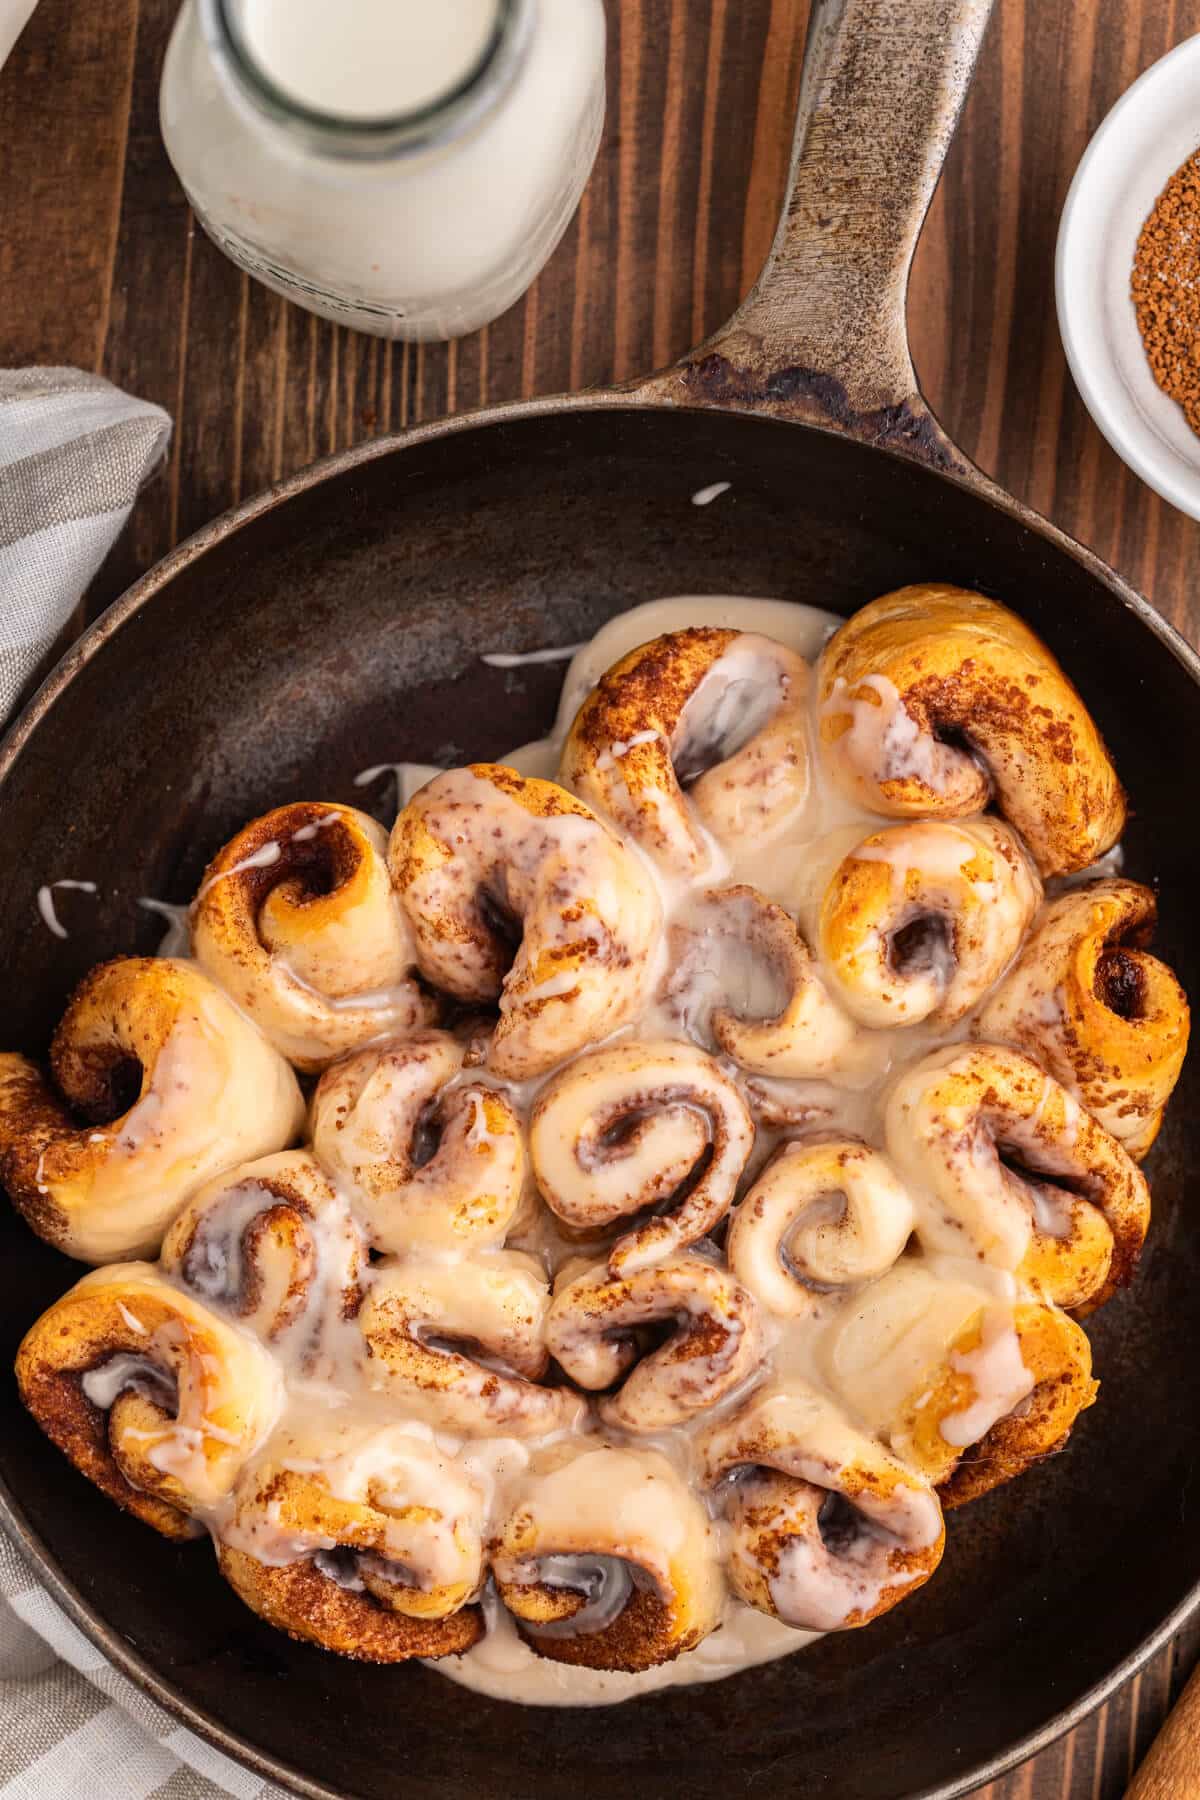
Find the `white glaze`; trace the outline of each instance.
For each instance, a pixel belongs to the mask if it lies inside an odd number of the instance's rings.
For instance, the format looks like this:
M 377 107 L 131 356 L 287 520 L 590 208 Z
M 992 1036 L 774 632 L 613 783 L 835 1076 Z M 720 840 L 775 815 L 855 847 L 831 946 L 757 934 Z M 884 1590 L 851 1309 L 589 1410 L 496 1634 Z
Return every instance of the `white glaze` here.
M 730 489 L 732 485 L 729 481 L 717 481 L 701 488 L 692 494 L 691 499 L 693 505 L 699 507 L 706 507 Z
M 526 666 L 549 664 L 571 660 L 577 653 L 585 648 L 585 644 L 577 643 L 569 646 L 551 647 L 518 653 L 502 652 L 485 653 L 479 658 L 483 663 L 497 669 L 508 670 Z
M 972 1443 L 1026 1395 L 1033 1381 L 1020 1359 L 1011 1311 L 1023 1294 L 1015 1274 L 978 1262 L 960 1240 L 917 1244 L 888 1272 L 908 1233 L 902 1207 L 874 1237 L 863 1282 L 843 1274 L 839 1205 L 822 1198 L 806 1213 L 795 1248 L 811 1263 L 803 1307 L 785 1304 L 779 1282 L 738 1269 L 757 1301 L 767 1377 L 809 1384 L 833 1414 L 886 1437 L 898 1410 L 972 1319 L 984 1318 L 984 1342 L 951 1364 L 974 1379 L 975 1399 L 941 1424 L 947 1444 Z M 795 912 L 837 858 L 883 821 L 846 801 L 816 765 L 803 821 L 781 844 L 730 859 L 716 854 L 701 883 L 667 875 L 641 856 L 667 922 L 650 999 L 640 1017 L 609 1043 L 686 1036 L 710 1045 L 710 1017 L 717 1002 L 751 1018 L 768 1016 L 781 1001 L 778 975 L 741 945 L 704 932 L 703 888 L 714 880 L 751 883 Z M 359 1336 L 340 1333 L 317 1373 L 301 1366 L 285 1344 L 279 1352 L 288 1370 L 288 1404 L 264 1459 L 290 1440 L 289 1465 L 319 1472 L 336 1492 L 348 1480 L 357 1490 L 381 1431 L 428 1442 L 482 1497 L 483 1515 L 493 1530 L 537 1457 L 558 1437 L 468 1436 L 447 1429 L 435 1406 L 421 1418 L 410 1394 L 373 1391 L 364 1380 Z M 677 1683 L 716 1679 L 798 1648 L 813 1635 L 781 1625 L 726 1595 L 721 1626 L 695 1650 L 641 1676 L 612 1675 L 545 1661 L 531 1653 L 489 1587 L 482 1598 L 489 1632 L 476 1650 L 433 1665 L 453 1680 L 497 1697 L 544 1705 L 605 1705 Z M 721 1055 L 718 1072 L 758 1112 L 759 1128 L 751 1172 L 777 1143 L 781 1118 L 884 1143 L 883 1110 L 891 1085 L 936 1044 L 968 1036 L 970 1016 L 938 1033 L 922 1026 L 869 1033 L 870 1056 L 816 1080 L 752 1075 Z M 650 603 L 618 617 L 572 655 L 554 734 L 505 758 L 525 773 L 554 776 L 563 739 L 577 706 L 606 668 L 632 648 L 663 631 L 698 624 L 735 625 L 747 634 L 773 637 L 812 659 L 838 623 L 827 614 L 777 601 L 687 597 Z M 528 1251 L 561 1285 L 579 1271 L 580 1246 L 543 1207 L 536 1207 L 509 1237 L 507 1250 L 481 1253 L 498 1272 L 515 1250 Z M 643 1160 L 685 1175 L 712 1140 L 699 1106 L 685 1099 L 654 1124 Z M 487 1343 L 488 1330 L 450 1253 L 423 1252 L 419 1278 L 431 1289 L 462 1301 L 454 1329 Z M 643 1439 L 698 1489 L 697 1422 L 666 1425 L 655 1415 Z M 464 1086 L 496 1088 L 526 1120 L 544 1079 L 506 1080 L 487 1068 L 465 1067 L 445 1084 L 444 1095 Z M 736 678 L 743 647 L 734 646 L 731 678 L 717 701 L 722 736 L 736 738 L 759 702 L 749 677 Z M 885 702 L 852 728 L 876 733 L 894 768 L 908 771 L 921 751 L 896 730 L 898 713 Z M 671 926 L 702 937 L 702 952 L 679 990 L 663 981 L 672 965 Z M 355 778 L 360 787 L 394 771 L 401 800 L 438 772 L 421 764 L 380 764 Z M 589 1104 L 581 1093 L 559 1147 L 566 1182 L 571 1179 L 571 1148 Z M 614 1529 L 609 1500 L 581 1484 L 577 1508 L 596 1507 L 596 1528 Z M 704 1430 L 731 1416 L 749 1391 L 745 1384 L 703 1414 Z M 501 667 L 564 659 L 565 651 L 532 651 L 515 658 L 498 652 L 483 659 Z M 480 1151 L 493 1147 L 475 1097 L 467 1138 Z M 372 1289 L 404 1274 L 395 1261 L 367 1274 L 368 1316 Z M 600 1611 L 616 1605 L 623 1578 L 606 1576 L 599 1589 Z M 934 874 L 951 880 L 964 856 L 951 845 Z M 620 1428 L 599 1431 L 593 1419 L 591 1443 L 623 1443 Z M 311 1544 L 274 1547 L 283 1557 L 314 1552 Z M 670 1541 L 670 1520 L 657 1520 L 650 1533 Z M 479 786 L 474 777 L 457 775 L 454 793 Z M 315 1436 L 319 1447 L 306 1459 L 295 1446 Z M 829 1583 L 829 1623 L 837 1625 L 834 1584 Z M 214 1512 L 207 1522 L 220 1534 L 226 1518 Z M 556 992 L 557 975 L 540 990 L 543 999 Z M 568 821 L 563 835 L 580 838 L 580 826 Z M 633 741 L 610 747 L 618 762 Z M 901 866 L 886 845 L 877 858 Z M 717 1524 L 721 1498 L 707 1502 Z M 691 1255 L 716 1254 L 702 1243 Z M 1030 1225 L 1014 1219 L 1016 1237 Z
M 190 917 L 190 907 L 143 896 L 138 898 L 137 903 L 139 907 L 160 917 L 166 921 L 166 930 L 155 952 L 158 957 L 189 957 L 191 952 Z
M 89 880 L 64 879 L 39 887 L 37 897 L 38 910 L 43 922 L 56 938 L 65 939 L 70 935 L 58 918 L 54 902 L 54 892 L 59 889 L 80 891 L 94 896 L 98 892 L 97 884 Z
M 491 1697 L 534 1706 L 609 1706 L 675 1686 L 719 1680 L 790 1653 L 812 1641 L 820 1634 L 800 1632 L 730 1597 L 720 1626 L 691 1653 L 638 1674 L 608 1672 L 554 1662 L 537 1656 L 522 1639 L 511 1616 L 489 1588 L 483 1602 L 488 1635 L 466 1655 L 441 1659 L 428 1665 L 463 1686 Z
M 986 1308 L 992 1338 L 963 1364 L 976 1377 L 977 1397 L 967 1415 L 955 1415 L 948 1429 L 970 1443 L 1023 1397 L 1031 1384 L 1010 1325 L 1018 1290 L 1013 1276 L 955 1255 L 931 1251 L 914 1262 L 914 1272 L 950 1304 L 932 1310 L 926 1330 L 909 1342 L 900 1363 L 874 1365 L 859 1350 L 852 1381 L 838 1368 L 839 1331 L 856 1309 L 853 1286 L 840 1297 L 813 1291 L 801 1326 L 776 1312 L 768 1316 L 769 1366 L 784 1378 L 808 1381 L 879 1430 L 969 1318 Z M 643 1675 L 614 1675 L 550 1662 L 534 1656 L 495 1597 L 484 1597 L 489 1635 L 471 1653 L 433 1666 L 478 1691 L 528 1704 L 609 1704 L 679 1682 L 714 1679 L 789 1652 L 810 1639 L 728 1596 L 723 1627 L 693 1652 Z M 548 739 L 523 747 L 504 759 L 526 773 L 553 777 L 563 740 L 578 706 L 602 673 L 629 650 L 664 631 L 699 624 L 733 625 L 778 639 L 813 659 L 838 622 L 824 614 L 778 602 L 685 597 L 637 607 L 613 620 L 570 662 L 555 729 Z M 671 988 L 672 951 L 661 957 L 659 989 L 633 1035 L 640 1039 L 684 1033 L 711 1045 L 708 1019 L 719 998 L 750 1017 L 766 1016 L 780 1001 L 779 981 L 763 960 L 703 929 L 702 883 L 680 882 L 651 867 L 667 921 L 702 939 L 694 973 Z M 764 1097 L 781 1110 L 819 1111 L 819 1122 L 882 1142 L 882 1104 L 894 1072 L 919 1060 L 936 1042 L 967 1036 L 969 1019 L 936 1033 L 926 1028 L 869 1033 L 873 1048 L 864 1068 L 820 1081 L 749 1077 L 724 1063 L 757 1105 Z M 726 881 L 748 880 L 795 909 L 812 844 L 833 846 L 838 857 L 883 822 L 847 800 L 816 765 L 813 794 L 800 838 L 738 860 L 720 871 Z M 579 1267 L 575 1246 L 544 1219 L 535 1235 L 537 1247 L 567 1279 Z M 677 1427 L 652 1439 L 681 1471 L 694 1470 L 693 1427 Z M 950 878 L 962 867 L 963 849 L 948 844 L 942 874 Z M 911 762 L 911 747 L 889 741 L 889 754 L 896 763 Z M 706 1426 L 737 1406 L 736 1396 L 704 1415 Z M 507 1090 L 521 1111 L 529 1106 L 531 1093 Z M 670 1129 L 686 1132 L 686 1118 L 677 1114 Z M 615 743 L 609 753 L 618 759 L 631 746 Z M 769 1147 L 773 1134 L 760 1126 L 760 1141 Z M 809 1222 L 818 1238 L 822 1223 L 814 1215 Z M 680 1139 L 677 1160 L 690 1154 Z
M 436 765 L 414 762 L 399 762 L 373 765 L 357 773 L 354 777 L 354 786 L 360 788 L 372 785 L 381 777 L 389 774 L 393 776 L 396 786 L 396 812 L 400 811 L 419 790 L 443 771 Z

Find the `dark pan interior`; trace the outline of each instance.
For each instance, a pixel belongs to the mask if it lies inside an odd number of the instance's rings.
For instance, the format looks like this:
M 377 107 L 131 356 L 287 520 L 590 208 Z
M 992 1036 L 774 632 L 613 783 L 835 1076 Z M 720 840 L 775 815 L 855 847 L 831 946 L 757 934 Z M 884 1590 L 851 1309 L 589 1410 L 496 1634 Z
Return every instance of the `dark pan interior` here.
M 457 760 L 499 753 L 549 722 L 562 670 L 492 671 L 478 654 L 580 640 L 611 613 L 664 592 L 776 594 L 845 611 L 913 578 L 946 578 L 996 594 L 1031 620 L 1073 674 L 1109 739 L 1133 801 L 1127 868 L 1162 887 L 1161 948 L 1194 993 L 1200 986 L 1188 904 L 1200 887 L 1200 838 L 1190 825 L 1200 701 L 1178 654 L 1071 555 L 969 494 L 911 466 L 817 432 L 737 417 L 596 410 L 495 423 L 364 462 L 288 500 L 203 555 L 103 645 L 37 727 L 0 789 L 0 963 L 5 973 L 5 1045 L 41 1051 L 73 981 L 102 956 L 154 947 L 160 930 L 135 897 L 189 898 L 208 855 L 253 812 L 298 796 L 360 801 L 390 818 L 390 783 L 355 789 L 353 773 L 385 759 Z M 91 1609 L 180 1696 L 251 1747 L 338 1796 L 501 1797 L 527 1793 L 647 1800 L 679 1785 L 694 1800 L 760 1790 L 886 1800 L 958 1782 L 1073 1704 L 1135 1649 L 1200 1579 L 1196 1460 L 1200 1433 L 1200 1241 L 1184 1215 L 1189 1121 L 1200 1116 L 1200 1059 L 1192 1059 L 1150 1167 L 1157 1215 L 1138 1284 L 1093 1326 L 1103 1396 L 1066 1454 L 954 1519 L 940 1575 L 886 1621 L 725 1683 L 677 1690 L 612 1711 L 539 1712 L 471 1697 L 426 1669 L 365 1669 L 289 1642 L 245 1611 L 216 1575 L 206 1546 L 173 1549 L 114 1509 L 68 1468 L 20 1411 L 10 1375 L 0 1375 L 0 1468 L 14 1502 Z M 36 1241 L 5 1207 L 0 1218 L 0 1362 L 7 1371 L 22 1330 L 79 1272 Z M 72 936 L 59 944 L 37 919 L 38 883 L 62 876 L 97 880 L 100 898 L 62 897 Z M 723 479 L 732 489 L 704 510 L 690 504 L 692 491 Z

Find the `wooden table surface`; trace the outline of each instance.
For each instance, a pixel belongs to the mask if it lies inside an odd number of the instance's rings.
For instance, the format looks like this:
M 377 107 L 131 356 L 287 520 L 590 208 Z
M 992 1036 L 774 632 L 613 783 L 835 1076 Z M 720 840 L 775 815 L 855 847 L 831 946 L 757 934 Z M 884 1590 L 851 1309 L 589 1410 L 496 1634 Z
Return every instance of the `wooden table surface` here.
M 606 138 L 578 217 L 548 268 L 522 304 L 477 337 L 449 346 L 404 348 L 353 335 L 285 305 L 223 261 L 196 229 L 161 148 L 157 122 L 158 75 L 177 0 L 44 0 L 0 78 L 0 363 L 65 362 L 92 369 L 170 409 L 176 424 L 168 475 L 148 490 L 88 599 L 94 612 L 179 539 L 243 496 L 319 456 L 368 436 L 481 403 L 630 377 L 679 355 L 729 314 L 760 266 L 781 203 L 807 0 L 610 0 L 610 86 Z M 1111 453 L 1083 410 L 1067 372 L 1054 318 L 1052 267 L 1057 218 L 1070 176 L 1092 130 L 1136 74 L 1200 25 L 1199 0 L 998 0 L 970 98 L 921 246 L 909 301 L 914 356 L 928 399 L 959 444 L 1006 487 L 1101 552 L 1193 639 L 1200 638 L 1200 603 L 1191 574 L 1200 558 L 1200 528 L 1158 500 Z M 1058 1796 L 1116 1800 L 1200 1648 L 1195 1626 L 1086 1724 L 987 1792 L 995 1800 Z

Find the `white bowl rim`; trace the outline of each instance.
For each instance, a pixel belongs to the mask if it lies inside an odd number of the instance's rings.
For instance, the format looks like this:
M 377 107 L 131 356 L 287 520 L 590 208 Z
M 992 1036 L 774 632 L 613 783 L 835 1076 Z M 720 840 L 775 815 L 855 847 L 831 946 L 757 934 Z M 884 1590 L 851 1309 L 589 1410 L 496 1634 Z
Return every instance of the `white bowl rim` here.
M 1099 152 L 1127 114 L 1145 103 L 1150 90 L 1178 63 L 1200 59 L 1200 32 L 1184 39 L 1143 71 L 1115 102 L 1092 135 L 1073 176 L 1061 213 L 1055 256 L 1055 298 L 1060 334 L 1071 375 L 1094 423 L 1119 457 L 1153 490 L 1186 515 L 1200 520 L 1200 466 L 1192 483 L 1179 479 L 1167 458 L 1158 458 L 1139 438 L 1120 428 L 1102 385 L 1096 381 L 1079 349 L 1073 328 L 1070 304 L 1066 296 L 1067 268 L 1073 252 L 1072 234 L 1077 228 Z M 1198 115 L 1198 145 L 1200 149 L 1200 119 Z

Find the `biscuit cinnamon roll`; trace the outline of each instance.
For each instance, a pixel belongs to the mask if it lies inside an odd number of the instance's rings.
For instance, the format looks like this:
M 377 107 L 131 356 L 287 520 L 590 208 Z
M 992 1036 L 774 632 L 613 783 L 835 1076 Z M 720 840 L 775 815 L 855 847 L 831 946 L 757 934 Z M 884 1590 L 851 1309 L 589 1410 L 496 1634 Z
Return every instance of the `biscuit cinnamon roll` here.
M 605 1264 L 587 1271 L 558 1288 L 545 1323 L 547 1348 L 570 1378 L 587 1391 L 610 1389 L 624 1376 L 620 1388 L 598 1402 L 602 1422 L 637 1434 L 677 1426 L 710 1407 L 755 1375 L 766 1349 L 754 1297 L 726 1271 L 698 1254 L 683 1254 L 621 1277 L 611 1277 Z M 648 1326 L 668 1327 L 667 1341 L 643 1356 L 637 1333 Z
M 360 1302 L 368 1247 L 347 1203 L 308 1151 L 296 1150 L 242 1164 L 200 1189 L 170 1225 L 162 1247 L 161 1268 L 209 1303 L 233 1314 L 248 1330 L 270 1343 L 303 1341 L 300 1354 L 306 1363 L 320 1362 L 324 1339 L 337 1322 L 353 1318 Z
M 1074 1094 L 1105 1129 L 1138 1159 L 1145 1155 L 1154 1140 L 1183 1063 L 1189 1036 L 1189 1009 L 1186 996 L 1171 969 L 1145 951 L 1156 919 L 1156 899 L 1149 888 L 1114 878 L 1072 888 L 1048 903 L 1016 962 L 979 1016 L 977 1034 L 992 1041 L 1012 1044 L 1032 1055 Z
M 468 1250 L 501 1246 L 521 1206 L 526 1187 L 527 1162 L 520 1120 L 503 1092 L 479 1082 L 459 1083 L 468 1046 L 452 1033 L 432 1030 L 361 1052 L 334 1065 L 321 1077 L 310 1107 L 310 1129 L 315 1155 L 349 1188 L 375 1248 L 396 1253 L 425 1248 Z
M 544 1327 L 550 1298 L 542 1268 L 533 1257 L 510 1250 L 456 1262 L 380 1262 L 359 1316 L 365 1348 L 367 1385 L 402 1401 L 415 1414 L 442 1428 L 464 1433 L 535 1437 L 576 1425 L 586 1409 L 583 1401 L 570 1390 L 537 1385 L 549 1366 Z
M 799 655 L 768 638 L 705 626 L 669 633 L 635 649 L 605 674 L 578 712 L 563 751 L 560 778 L 602 815 L 612 819 L 657 861 L 682 875 L 701 875 L 713 859 L 705 830 L 722 846 L 757 847 L 775 838 L 803 814 L 810 787 L 806 716 L 811 671 Z
M 282 1401 L 282 1380 L 274 1361 L 257 1341 L 164 1280 L 153 1265 L 130 1262 L 91 1272 L 42 1315 L 26 1335 L 17 1353 L 16 1370 L 20 1397 L 43 1431 L 81 1472 L 122 1507 L 172 1539 L 194 1535 L 193 1515 L 211 1510 L 228 1495 L 241 1468 L 270 1431 Z
M 728 1263 L 738 1277 L 771 1312 L 783 1317 L 816 1316 L 823 1295 L 844 1293 L 884 1275 L 904 1252 L 915 1223 L 914 1203 L 885 1155 L 856 1139 L 832 1134 L 786 1143 L 749 1190 L 732 1217 L 726 1243 Z
M 932 1272 L 920 1262 L 907 1259 L 868 1290 L 842 1316 L 825 1349 L 825 1374 L 835 1392 L 857 1417 L 937 1487 L 944 1506 L 959 1505 L 1012 1478 L 1064 1445 L 1077 1416 L 1095 1400 L 1090 1344 L 1083 1330 L 1060 1310 L 1032 1303 L 1005 1301 L 966 1282 Z
M 168 959 L 126 958 L 99 965 L 75 989 L 49 1051 L 53 1087 L 33 1064 L 18 1054 L 0 1054 L 0 1183 L 37 1233 L 71 1256 L 94 1263 L 156 1254 L 168 1224 L 189 1194 L 212 1176 L 246 1159 L 268 1154 L 295 1141 L 303 1119 L 303 1101 L 289 1066 L 263 1036 L 193 964 Z
M 880 1061 L 853 1022 L 830 995 L 809 947 L 790 913 L 755 888 L 742 884 L 706 892 L 670 926 L 671 965 L 659 994 L 660 1004 L 691 1038 L 709 1041 L 748 1072 L 787 1079 L 826 1076 L 869 1079 Z
M 744 1409 L 706 1434 L 699 1447 L 706 1480 L 713 1485 L 734 1474 L 726 1499 L 727 1575 L 737 1594 L 749 1604 L 797 1628 L 826 1632 L 865 1625 L 916 1591 L 937 1568 L 945 1544 L 939 1499 L 926 1481 L 853 1426 L 824 1398 L 799 1382 L 758 1392 Z
M 593 1668 L 637 1672 L 669 1661 L 700 1643 L 719 1623 L 724 1591 L 714 1534 L 703 1507 L 660 1453 L 574 1445 L 549 1449 L 530 1467 L 491 1546 L 491 1565 L 498 1591 L 525 1640 L 543 1657 Z
M 825 761 L 846 793 L 868 810 L 894 817 L 929 815 L 959 817 L 980 812 L 990 802 L 1019 831 L 1044 877 L 1086 868 L 1118 840 L 1126 817 L 1123 793 L 1101 737 L 1076 690 L 1044 644 L 1007 608 L 977 593 L 944 584 L 916 584 L 883 596 L 850 617 L 824 648 L 819 667 L 820 735 Z
M 839 864 L 825 890 L 819 907 L 818 941 L 826 975 L 840 1003 L 860 1022 L 876 1029 L 916 1024 L 951 1025 L 977 1004 L 1008 967 L 1041 903 L 1041 884 L 1011 829 L 987 817 L 964 822 L 926 821 L 882 829 L 862 839 Z
M 537 1187 L 553 1212 L 580 1233 L 601 1234 L 617 1222 L 649 1214 L 617 1240 L 608 1259 L 613 1276 L 628 1275 L 703 1238 L 725 1216 L 754 1142 L 754 1129 L 747 1107 L 734 1085 L 704 1051 L 678 1043 L 629 1041 L 583 1055 L 547 1083 L 538 1096 L 531 1118 L 529 1144 Z
M 415 937 L 419 967 L 428 980 L 463 1001 L 499 1003 L 500 1017 L 486 1059 L 494 1072 L 518 1080 L 539 1075 L 634 1017 L 645 996 L 650 960 L 661 934 L 661 904 L 649 877 L 635 855 L 578 799 L 553 783 L 523 776 L 504 765 L 478 764 L 444 773 L 424 787 L 402 812 L 393 830 L 388 854 L 393 880 Z
M 1131 1278 L 1149 1222 L 1151 1198 L 1143 1175 L 1115 1139 L 1098 1125 L 1060 1083 L 1022 1053 L 995 1044 L 943 1048 L 906 1073 L 894 1087 L 885 1112 L 887 1149 L 918 1200 L 918 1232 L 926 1248 L 975 1257 L 991 1266 L 1018 1273 L 1041 1297 L 1074 1312 L 1091 1312 Z
M 313 1072 L 370 1039 L 404 1033 L 433 1019 L 434 1005 L 414 980 L 416 962 L 412 937 L 392 889 L 386 862 L 386 833 L 369 816 L 345 805 L 296 801 L 249 823 L 220 851 L 207 870 L 191 911 L 192 950 L 205 971 L 224 987 L 295 1067 Z
M 462 1653 L 483 1635 L 479 1609 L 470 1605 L 483 1580 L 482 1494 L 452 1458 L 400 1426 L 360 1426 L 341 1430 L 334 1438 L 291 1434 L 267 1457 L 256 1462 L 238 1484 L 233 1519 L 224 1527 L 218 1549 L 220 1568 L 241 1599 L 260 1616 L 292 1636 L 359 1660 L 382 1663 Z

